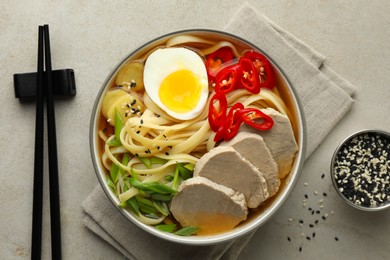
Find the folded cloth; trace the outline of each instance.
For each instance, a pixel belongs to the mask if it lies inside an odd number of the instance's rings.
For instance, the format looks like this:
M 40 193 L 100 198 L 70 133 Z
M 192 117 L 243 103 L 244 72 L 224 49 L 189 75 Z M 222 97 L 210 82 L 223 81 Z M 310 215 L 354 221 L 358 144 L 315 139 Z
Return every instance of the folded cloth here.
M 324 63 L 325 57 L 292 35 L 275 24 L 263 15 L 256 12 L 249 4 L 244 4 L 224 30 L 240 36 L 258 46 L 272 58 L 274 62 L 280 66 L 291 82 L 301 102 L 306 118 L 308 140 L 307 153 L 307 158 L 323 140 L 330 131 L 348 111 L 353 103 L 354 87 L 327 67 Z M 158 259 L 235 259 L 252 236 L 254 232 L 233 241 L 211 246 L 194 246 L 180 245 L 165 241 L 148 234 L 131 223 L 113 206 L 104 193 L 101 187 L 97 186 L 81 205 L 86 213 L 84 224 L 92 231 L 112 245 L 129 259 L 156 259 L 156 254 Z

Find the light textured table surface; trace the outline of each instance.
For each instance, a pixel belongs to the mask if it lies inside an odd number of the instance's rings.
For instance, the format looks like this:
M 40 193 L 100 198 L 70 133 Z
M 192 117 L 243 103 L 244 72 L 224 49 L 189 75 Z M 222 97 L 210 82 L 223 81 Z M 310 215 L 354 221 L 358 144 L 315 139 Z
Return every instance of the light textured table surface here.
M 75 70 L 78 94 L 72 100 L 56 102 L 57 137 L 59 162 L 63 259 L 123 259 L 119 253 L 82 225 L 83 213 L 80 205 L 97 183 L 90 157 L 88 136 L 90 115 L 95 97 L 106 76 L 119 60 L 136 47 L 155 37 L 175 30 L 191 28 L 204 28 L 221 29 L 241 5 L 241 1 L 98 1 L 4 1 L 0 2 L 0 79 L 1 85 L 0 106 L 0 145 L 2 153 L 0 157 L 1 172 L 0 177 L 0 259 L 30 259 L 35 113 L 35 104 L 21 104 L 14 96 L 12 74 L 36 70 L 38 25 L 48 23 L 50 27 L 53 69 L 71 68 Z M 328 65 L 356 86 L 356 102 L 350 112 L 334 129 L 306 163 L 299 182 L 290 198 L 268 223 L 262 226 L 242 253 L 241 259 L 390 259 L 390 211 L 369 213 L 357 211 L 344 203 L 335 192 L 331 184 L 329 173 L 330 160 L 334 150 L 345 137 L 354 131 L 366 128 L 376 128 L 390 131 L 390 93 L 389 89 L 390 73 L 390 1 L 358 1 L 336 0 L 296 1 L 292 0 L 274 1 L 247 1 L 255 8 L 326 56 Z M 48 180 L 46 171 L 44 199 L 43 259 L 50 259 L 50 234 Z M 320 199 L 324 200 L 321 215 L 328 214 L 327 221 L 322 221 L 314 228 L 310 228 L 306 222 L 315 220 L 307 208 L 302 206 L 305 193 L 309 196 L 308 203 L 317 206 Z M 315 239 L 307 240 L 305 236 L 311 236 L 315 232 Z M 302 228 L 298 223 L 299 219 L 306 221 Z

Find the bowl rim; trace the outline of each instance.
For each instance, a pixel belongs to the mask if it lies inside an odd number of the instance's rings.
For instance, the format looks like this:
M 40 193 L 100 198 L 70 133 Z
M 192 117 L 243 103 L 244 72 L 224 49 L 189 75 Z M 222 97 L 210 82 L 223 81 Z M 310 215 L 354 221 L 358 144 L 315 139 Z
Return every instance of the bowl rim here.
M 334 187 L 338 194 L 346 203 L 354 208 L 359 210 L 371 212 L 374 211 L 379 211 L 384 210 L 390 208 L 390 201 L 385 202 L 380 205 L 381 206 L 371 207 L 367 207 L 355 204 L 350 200 L 340 191 L 335 178 L 334 173 L 335 162 L 337 157 L 337 155 L 340 150 L 346 143 L 352 139 L 357 136 L 366 134 L 370 133 L 373 134 L 377 134 L 386 138 L 390 140 L 390 133 L 386 131 L 379 129 L 363 129 L 354 132 L 348 135 L 337 147 L 334 152 L 331 160 L 330 171 L 331 179 Z
M 112 69 L 100 88 L 95 100 L 91 114 L 89 135 L 90 149 L 93 165 L 95 173 L 104 192 L 115 207 L 123 216 L 136 226 L 142 229 L 148 233 L 168 241 L 180 244 L 199 246 L 216 244 L 233 240 L 255 230 L 270 219 L 285 202 L 295 187 L 300 177 L 306 154 L 307 137 L 306 128 L 306 122 L 303 107 L 295 89 L 288 78 L 285 73 L 269 55 L 258 46 L 239 36 L 228 32 L 213 29 L 195 28 L 174 31 L 154 38 L 136 48 L 128 54 Z M 98 150 L 96 129 L 99 107 L 101 104 L 101 98 L 108 84 L 120 66 L 132 56 L 144 48 L 158 41 L 176 35 L 188 33 L 209 33 L 229 37 L 244 43 L 263 53 L 271 62 L 278 71 L 285 82 L 289 92 L 293 93 L 291 99 L 295 105 L 294 109 L 296 110 L 297 118 L 298 139 L 297 142 L 299 148 L 295 158 L 291 174 L 290 172 L 291 179 L 286 180 L 286 186 L 271 205 L 262 213 L 261 218 L 256 218 L 239 227 L 234 228 L 233 230 L 213 235 L 203 236 L 193 236 L 185 237 L 163 232 L 156 229 L 139 221 L 127 211 L 118 205 L 118 200 L 112 192 L 110 191 L 100 173 L 102 169 L 99 156 L 96 154 Z

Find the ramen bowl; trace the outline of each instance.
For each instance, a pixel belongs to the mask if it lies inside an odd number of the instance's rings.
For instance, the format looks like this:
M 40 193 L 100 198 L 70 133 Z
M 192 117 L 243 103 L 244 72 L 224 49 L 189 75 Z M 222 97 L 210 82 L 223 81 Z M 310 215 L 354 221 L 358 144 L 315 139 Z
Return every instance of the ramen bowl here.
M 268 221 L 285 202 L 292 191 L 300 175 L 305 156 L 306 144 L 305 121 L 303 111 L 293 86 L 276 62 L 261 49 L 262 46 L 257 46 L 240 37 L 221 31 L 200 29 L 179 31 L 164 35 L 148 42 L 130 53 L 119 62 L 108 76 L 98 94 L 93 107 L 90 126 L 90 148 L 94 167 L 99 181 L 108 198 L 123 216 L 138 227 L 155 236 L 176 243 L 194 245 L 209 245 L 227 241 L 237 238 L 254 230 Z M 123 178 L 127 181 L 130 174 L 136 174 L 131 170 L 132 158 L 139 156 L 138 162 L 153 151 L 149 149 L 142 151 L 144 155 L 140 156 L 134 152 L 123 164 L 130 167 L 125 169 L 120 168 L 112 170 L 112 161 L 122 162 L 114 155 L 124 149 L 119 146 L 115 147 L 116 138 L 123 138 L 115 135 L 115 130 L 112 126 L 118 114 L 107 110 L 107 103 L 111 104 L 115 101 L 104 101 L 107 93 L 114 88 L 118 88 L 118 75 L 129 62 L 141 60 L 141 63 L 161 46 L 180 46 L 186 44 L 191 41 L 188 48 L 194 50 L 211 48 L 210 46 L 220 42 L 229 43 L 221 46 L 235 46 L 237 52 L 241 53 L 245 50 L 254 50 L 266 56 L 274 70 L 277 83 L 277 91 L 274 91 L 284 103 L 286 109 L 290 119 L 293 132 L 297 146 L 297 150 L 291 164 L 291 171 L 281 180 L 279 188 L 275 196 L 267 200 L 255 209 L 250 209 L 247 219 L 231 229 L 220 232 L 198 235 L 185 236 L 163 231 L 154 225 L 141 220 L 131 202 L 125 200 L 132 196 L 130 189 L 143 186 L 138 182 L 131 180 L 131 184 L 119 190 L 126 195 L 118 196 L 116 188 L 118 184 L 114 183 L 113 178 L 118 180 L 118 175 L 128 176 Z M 133 98 L 131 104 L 136 106 L 125 110 L 122 115 L 126 117 L 128 113 L 141 115 L 144 107 L 135 105 L 143 97 Z M 135 81 L 128 79 L 119 88 L 127 88 L 131 90 L 137 86 Z M 108 148 L 105 141 L 114 145 L 109 155 L 105 154 Z M 145 64 L 143 81 L 150 80 L 145 77 L 147 64 Z M 165 203 L 165 209 L 169 210 L 170 202 Z M 144 125 L 139 125 L 138 133 L 142 131 Z M 163 154 L 169 155 L 170 150 L 164 150 Z M 164 224 L 169 227 L 171 220 Z M 153 149 L 161 149 L 156 144 Z M 137 191 L 137 193 L 145 194 L 145 191 Z M 150 164 L 149 158 L 144 166 Z M 161 116 L 155 113 L 156 118 Z M 168 148 L 174 150 L 175 146 Z M 145 122 L 139 120 L 140 124 Z M 123 104 L 124 107 L 130 104 Z M 111 134 L 111 139 L 107 139 Z M 133 143 L 128 145 L 132 147 Z M 168 181 L 169 177 L 164 179 Z

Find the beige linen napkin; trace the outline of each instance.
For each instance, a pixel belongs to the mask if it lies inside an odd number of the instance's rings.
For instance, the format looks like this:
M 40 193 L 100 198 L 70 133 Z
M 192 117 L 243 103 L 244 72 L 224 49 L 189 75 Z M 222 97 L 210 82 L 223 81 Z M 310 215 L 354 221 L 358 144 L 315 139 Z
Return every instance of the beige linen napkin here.
M 272 57 L 275 62 L 282 68 L 294 87 L 301 101 L 306 117 L 308 141 L 307 156 L 321 143 L 330 131 L 348 111 L 353 103 L 352 96 L 354 92 L 354 87 L 323 64 L 325 58 L 320 54 L 295 37 L 276 25 L 262 14 L 258 13 L 248 4 L 244 4 L 224 30 L 242 37 L 255 44 Z M 224 243 L 212 246 L 196 247 L 174 244 L 147 234 L 124 218 L 108 199 L 101 188 L 97 186 L 87 199 L 83 202 L 82 206 L 86 214 L 84 223 L 87 227 L 116 248 L 129 259 L 235 259 L 254 233 L 249 234 L 232 242 Z

